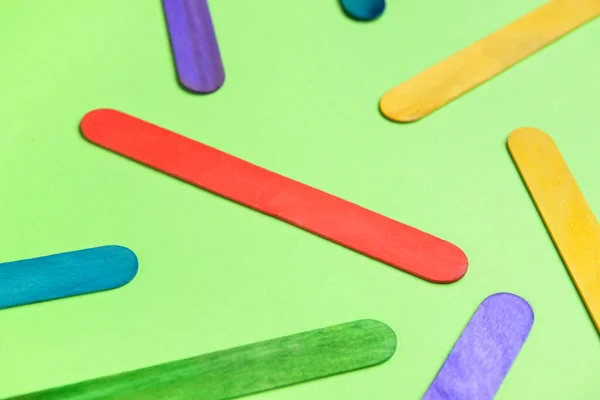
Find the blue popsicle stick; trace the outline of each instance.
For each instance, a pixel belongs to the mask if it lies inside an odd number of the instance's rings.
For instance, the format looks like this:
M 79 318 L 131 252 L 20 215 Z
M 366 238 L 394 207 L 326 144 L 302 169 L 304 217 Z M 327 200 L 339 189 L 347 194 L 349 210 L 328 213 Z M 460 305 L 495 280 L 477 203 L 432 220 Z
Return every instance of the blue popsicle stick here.
M 351 17 L 360 20 L 372 20 L 378 18 L 383 12 L 385 8 L 385 0 L 340 0 L 345 12 Z
M 55 299 L 84 294 L 116 288 L 125 285 L 133 279 L 138 269 L 138 261 L 136 255 L 129 249 L 119 246 L 105 246 L 94 248 L 11 262 L 0 264 L 0 309 Z

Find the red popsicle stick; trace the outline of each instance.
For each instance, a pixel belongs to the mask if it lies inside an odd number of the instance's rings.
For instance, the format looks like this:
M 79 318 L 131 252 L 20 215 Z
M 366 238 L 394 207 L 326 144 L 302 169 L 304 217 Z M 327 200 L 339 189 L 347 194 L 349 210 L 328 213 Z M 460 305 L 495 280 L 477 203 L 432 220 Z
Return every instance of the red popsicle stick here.
M 466 272 L 468 263 L 465 254 L 453 244 L 329 194 L 262 168 L 203 144 L 157 126 L 120 112 L 108 109 L 98 109 L 85 115 L 81 123 L 82 132 L 87 139 L 96 144 L 204 189 L 284 221 L 397 268 L 432 282 L 447 283 L 460 279 Z

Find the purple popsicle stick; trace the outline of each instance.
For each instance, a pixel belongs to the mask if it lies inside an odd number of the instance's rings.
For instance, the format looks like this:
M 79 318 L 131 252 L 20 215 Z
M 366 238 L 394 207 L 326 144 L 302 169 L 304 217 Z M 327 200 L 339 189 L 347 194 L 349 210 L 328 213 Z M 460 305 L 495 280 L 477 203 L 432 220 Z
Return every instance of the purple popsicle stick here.
M 504 378 L 528 336 L 534 321 L 534 315 L 529 303 L 520 297 L 509 293 L 497 293 L 486 298 L 480 305 L 461 335 L 433 382 L 424 395 L 423 400 L 489 400 L 493 399 Z
M 223 85 L 225 74 L 209 10 L 207 0 L 163 0 L 163 8 L 165 13 L 170 39 L 178 76 L 180 83 L 189 90 L 200 93 L 207 93 L 214 92 Z

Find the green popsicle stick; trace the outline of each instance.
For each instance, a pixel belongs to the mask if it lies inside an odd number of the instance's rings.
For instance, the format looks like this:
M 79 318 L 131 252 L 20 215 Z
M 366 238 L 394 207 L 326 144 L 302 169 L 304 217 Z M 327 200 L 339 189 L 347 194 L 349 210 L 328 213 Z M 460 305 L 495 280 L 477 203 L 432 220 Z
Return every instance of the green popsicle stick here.
M 384 323 L 373 320 L 361 320 L 216 352 L 133 371 L 16 397 L 12 400 L 108 400 L 112 399 L 127 400 L 167 399 L 172 400 L 200 399 L 205 400 L 230 399 L 379 364 L 389 359 L 394 353 L 396 346 L 396 337 L 394 331 Z

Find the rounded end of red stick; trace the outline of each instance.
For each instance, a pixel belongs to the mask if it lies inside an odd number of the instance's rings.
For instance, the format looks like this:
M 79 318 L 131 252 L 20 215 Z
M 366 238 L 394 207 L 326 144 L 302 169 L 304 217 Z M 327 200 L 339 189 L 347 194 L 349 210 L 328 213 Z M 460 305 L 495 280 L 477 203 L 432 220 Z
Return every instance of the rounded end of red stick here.
M 121 113 L 112 109 L 96 109 L 85 114 L 80 123 L 80 128 L 83 135 L 86 139 L 92 142 L 96 142 L 96 135 L 102 132 L 104 127 L 117 115 Z
M 438 261 L 438 265 L 435 270 L 435 273 L 430 276 L 423 276 L 423 278 L 434 283 L 446 284 L 455 282 L 464 277 L 468 269 L 468 259 L 465 253 L 458 247 L 452 243 L 446 242 L 448 247 L 445 251 L 445 254 L 442 259 Z
M 449 283 L 457 281 L 461 279 L 467 273 L 468 267 L 468 258 L 464 252 L 460 248 L 456 247 L 457 257 L 456 255 L 457 261 L 456 268 L 451 272 L 453 272 L 449 278 Z

